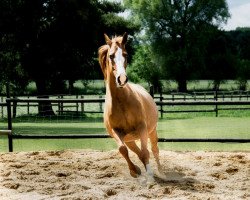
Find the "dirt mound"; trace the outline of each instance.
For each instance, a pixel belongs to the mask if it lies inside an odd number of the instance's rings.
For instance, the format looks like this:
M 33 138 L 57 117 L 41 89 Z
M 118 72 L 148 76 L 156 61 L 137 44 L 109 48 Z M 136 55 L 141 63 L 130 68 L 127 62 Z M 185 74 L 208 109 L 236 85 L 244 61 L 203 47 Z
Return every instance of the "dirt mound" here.
M 113 151 L 106 152 L 81 150 L 77 151 L 63 151 L 4 153 L 0 154 L 0 200 L 34 200 L 51 199 L 55 200 L 107 199 L 192 199 L 208 199 L 212 200 L 219 199 L 250 199 L 250 153 L 246 152 L 231 153 L 223 152 L 180 152 L 160 151 L 160 157 L 163 168 L 163 175 L 157 172 L 155 162 L 151 158 L 151 163 L 155 173 L 153 182 L 147 182 L 145 171 L 142 165 L 137 157 L 131 153 L 132 159 L 142 170 L 142 175 L 138 178 L 132 178 L 129 174 L 126 162 L 117 151 Z

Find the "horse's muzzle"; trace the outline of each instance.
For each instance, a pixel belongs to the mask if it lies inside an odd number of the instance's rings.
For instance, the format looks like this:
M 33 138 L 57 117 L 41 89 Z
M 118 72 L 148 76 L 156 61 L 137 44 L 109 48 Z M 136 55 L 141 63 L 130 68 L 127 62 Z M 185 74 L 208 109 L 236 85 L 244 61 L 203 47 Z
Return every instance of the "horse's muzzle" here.
M 122 87 L 125 86 L 128 81 L 128 78 L 126 74 L 122 74 L 118 76 L 117 79 L 118 87 Z

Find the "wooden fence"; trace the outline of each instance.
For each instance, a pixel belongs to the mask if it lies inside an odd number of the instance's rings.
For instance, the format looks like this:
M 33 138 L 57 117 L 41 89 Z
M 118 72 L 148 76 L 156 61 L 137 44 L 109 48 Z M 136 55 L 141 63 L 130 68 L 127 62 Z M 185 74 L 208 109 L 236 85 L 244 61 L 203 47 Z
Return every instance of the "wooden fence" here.
M 95 103 L 104 103 L 104 98 L 94 99 L 37 99 L 26 99 L 10 98 L 6 98 L 6 102 L 8 117 L 8 130 L 0 132 L 0 134 L 8 134 L 9 147 L 9 151 L 12 152 L 13 150 L 13 139 L 49 139 L 72 138 L 109 138 L 110 136 L 106 134 L 104 135 L 97 135 L 95 134 L 87 135 L 86 134 L 80 135 L 34 135 L 14 134 L 12 131 L 12 116 L 11 112 L 13 105 L 17 105 L 19 103 L 23 103 L 31 105 L 32 103 L 47 102 L 54 104 L 56 103 L 59 107 L 59 104 L 74 103 L 74 104 Z M 160 101 L 156 101 L 156 104 L 162 108 L 164 106 L 178 106 L 183 105 L 181 106 L 211 105 L 215 106 L 222 105 L 250 105 L 250 101 L 213 101 L 173 101 L 164 101 L 163 102 L 161 98 Z M 159 142 L 228 142 L 249 143 L 250 139 L 223 139 L 213 138 L 207 139 L 187 138 L 183 139 L 177 138 L 159 138 Z M 160 113 L 164 113 L 163 108 Z
M 157 103 L 159 107 L 160 116 L 162 117 L 166 113 L 170 114 L 170 113 L 193 112 L 214 112 L 216 117 L 218 116 L 220 110 L 245 110 L 250 109 L 249 107 L 232 107 L 228 108 L 222 107 L 218 108 L 218 105 L 249 105 L 246 102 L 250 101 L 250 91 L 229 91 L 211 92 L 207 91 L 205 92 L 179 93 L 164 94 L 156 95 L 155 94 L 154 98 Z M 82 95 L 70 96 L 60 95 L 52 96 L 50 100 L 49 100 L 54 108 L 56 107 L 55 111 L 58 115 L 71 114 L 76 114 L 88 113 L 92 114 L 97 113 L 102 113 L 104 100 L 103 96 L 99 96 L 98 99 L 94 98 L 89 99 Z M 11 102 L 12 106 L 12 116 L 15 117 L 16 115 L 16 107 L 18 102 L 18 107 L 26 108 L 26 113 L 27 115 L 31 114 L 31 109 L 39 106 L 37 101 L 35 97 L 26 96 L 28 97 L 21 97 L 22 101 L 15 101 Z M 181 105 L 193 106 L 200 105 L 212 105 L 215 107 L 211 109 L 201 109 L 197 110 L 193 109 L 186 109 L 182 110 L 178 109 L 164 110 L 164 107 L 169 106 L 179 106 Z M 5 98 L 1 97 L 0 108 L 0 114 L 2 118 L 7 117 L 7 112 L 6 105 Z M 99 109 L 93 110 L 88 110 L 85 105 L 90 103 L 94 103 L 98 104 Z M 196 103 L 186 103 L 182 104 L 181 102 L 198 102 Z M 224 103 L 210 103 L 213 102 L 226 102 Z M 64 101 L 56 101 L 58 100 L 66 100 Z M 67 99 L 70 97 L 72 99 Z
M 59 115 L 68 114 L 72 113 L 73 114 L 88 113 L 92 114 L 97 113 L 103 113 L 103 106 L 104 100 L 103 96 L 99 95 L 99 99 L 97 98 L 86 98 L 83 95 L 79 96 L 78 95 L 72 96 L 59 95 L 57 96 L 49 96 L 52 97 L 48 100 L 51 102 L 52 107 L 56 107 L 55 112 Z M 32 110 L 32 108 L 38 108 L 39 105 L 37 100 L 36 102 L 37 97 L 27 96 L 26 97 L 22 97 L 12 98 L 13 99 L 18 99 L 21 101 L 17 101 L 13 100 L 11 103 L 12 107 L 12 117 L 16 118 L 15 117 L 17 113 L 16 108 L 18 107 L 16 106 L 26 108 L 26 115 L 30 115 Z M 6 99 L 8 98 L 1 97 L 0 108 L 0 115 L 3 119 L 7 117 L 7 108 Z M 86 110 L 85 105 L 90 103 L 97 103 L 99 109 L 94 111 L 92 110 Z M 43 100 L 44 99 L 38 98 L 42 100 L 38 102 L 40 102 L 44 101 Z M 59 101 L 56 100 L 58 99 Z M 18 105 L 16 104 L 19 103 Z
M 237 105 L 249 105 L 248 103 L 250 99 L 250 92 L 248 91 L 207 91 L 203 92 L 180 93 L 172 93 L 168 95 L 161 94 L 157 95 L 154 96 L 154 100 L 155 98 L 157 103 L 160 107 L 159 111 L 162 119 L 164 113 L 171 113 L 194 112 L 214 112 L 216 117 L 218 116 L 219 112 L 219 110 L 250 110 L 250 107 L 234 107 L 226 108 L 224 107 L 218 108 L 219 105 L 223 106 L 228 105 L 232 106 Z M 204 106 L 209 105 L 215 107 L 212 109 L 202 109 L 196 110 L 192 109 L 180 110 L 164 110 L 163 107 L 167 105 L 170 106 Z

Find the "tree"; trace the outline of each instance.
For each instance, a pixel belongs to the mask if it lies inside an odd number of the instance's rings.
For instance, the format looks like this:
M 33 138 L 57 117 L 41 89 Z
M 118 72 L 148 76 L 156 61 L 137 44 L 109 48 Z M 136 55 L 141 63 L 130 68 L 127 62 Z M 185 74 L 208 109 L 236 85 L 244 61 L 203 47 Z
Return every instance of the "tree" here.
M 237 58 L 236 71 L 236 78 L 239 85 L 239 89 L 244 91 L 247 87 L 247 80 L 250 79 L 250 29 L 249 27 L 245 27 L 241 28 L 238 27 L 236 30 L 232 31 L 226 32 L 227 37 L 229 38 L 227 42 L 229 45 L 230 43 L 230 49 Z
M 160 83 L 161 77 L 161 73 L 158 65 L 153 56 L 153 54 L 149 45 L 145 44 L 141 44 L 136 47 L 136 50 L 132 60 L 132 64 L 128 67 L 129 77 L 132 77 L 132 80 L 136 82 L 142 80 L 146 81 L 149 85 L 154 87 L 154 91 L 161 90 L 161 81 Z
M 16 47 L 18 42 L 16 37 L 16 21 L 18 17 L 16 11 L 15 7 L 19 5 L 19 1 L 12 2 L 12 5 L 8 0 L 4 0 L 0 2 L 0 60 L 0 93 L 4 85 L 8 82 L 13 88 L 12 95 L 18 95 L 27 85 L 29 80 L 26 73 L 22 68 L 20 62 L 20 57 L 21 57 L 20 53 Z
M 239 59 L 238 61 L 237 70 L 237 82 L 239 86 L 239 90 L 243 90 L 243 91 L 247 89 L 247 81 L 249 80 L 250 76 L 250 60 Z
M 68 80 L 72 86 L 75 80 L 83 79 L 88 80 L 101 74 L 96 57 L 98 47 L 102 44 L 104 32 L 121 34 L 126 31 L 133 34 L 137 27 L 131 22 L 119 16 L 116 14 L 124 10 L 119 3 L 112 3 L 107 1 L 89 0 L 85 1 L 79 0 L 3 0 L 0 4 L 0 14 L 1 12 L 0 24 L 6 26 L 6 30 L 3 34 L 2 39 L 7 34 L 11 36 L 11 40 L 14 44 L 13 49 L 17 52 L 18 58 L 17 64 L 27 75 L 29 79 L 35 82 L 37 87 L 37 93 L 47 98 L 49 94 L 65 92 L 65 81 Z M 43 115 L 53 114 L 51 104 L 39 106 L 39 113 Z
M 225 80 L 231 79 L 235 79 L 236 77 L 236 72 L 237 56 L 233 54 L 232 50 L 230 47 L 232 42 L 225 32 L 223 31 L 217 31 L 209 41 L 206 50 L 205 62 L 206 64 L 206 69 L 202 75 L 202 78 L 206 79 L 213 80 L 213 90 L 219 90 L 220 84 Z
M 26 0 L 22 10 L 23 21 L 24 25 L 21 29 L 20 37 L 25 36 L 22 46 L 24 48 L 23 65 L 37 84 L 38 94 L 61 92 L 63 88 L 57 87 L 64 85 L 62 81 L 69 80 L 72 84 L 75 80 L 84 79 L 90 79 L 96 76 L 96 67 L 97 63 L 95 58 L 97 50 L 103 38 L 103 34 L 107 28 L 111 31 L 117 32 L 116 24 L 123 23 L 124 27 L 123 29 L 132 32 L 131 29 L 126 27 L 130 23 L 115 15 L 115 13 L 119 12 L 123 9 L 117 4 L 104 1 L 91 0 L 87 1 L 76 0 L 66 1 L 56 0 L 52 1 L 46 0 Z M 106 12 L 113 18 L 110 22 Z
M 125 0 L 127 6 L 132 10 L 132 14 L 142 21 L 142 25 L 147 35 L 149 36 L 153 46 L 155 55 L 162 58 L 162 66 L 165 70 L 168 77 L 174 79 L 178 82 L 179 91 L 187 91 L 187 80 L 191 79 L 197 72 L 201 71 L 199 67 L 204 67 L 204 61 L 202 58 L 205 54 L 204 50 L 207 43 L 207 38 L 221 23 L 226 21 L 229 16 L 227 4 L 225 0 L 158 0 L 154 1 L 140 0 Z

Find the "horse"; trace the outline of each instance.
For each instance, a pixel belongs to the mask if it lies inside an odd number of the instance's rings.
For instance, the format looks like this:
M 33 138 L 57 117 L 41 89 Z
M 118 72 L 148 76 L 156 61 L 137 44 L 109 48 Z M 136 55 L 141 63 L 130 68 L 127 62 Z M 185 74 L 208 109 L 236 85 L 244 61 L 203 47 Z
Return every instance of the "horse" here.
M 149 163 L 148 139 L 150 139 L 152 151 L 157 164 L 159 172 L 161 169 L 159 158 L 158 137 L 156 132 L 158 117 L 158 112 L 157 107 L 153 99 L 143 87 L 132 83 L 128 83 L 128 78 L 126 73 L 127 61 L 127 52 L 125 48 L 128 36 L 125 32 L 122 36 L 114 37 L 110 39 L 105 33 L 104 36 L 106 43 L 98 49 L 98 57 L 100 66 L 103 73 L 106 87 L 106 93 L 104 111 L 104 122 L 106 129 L 110 136 L 114 138 L 118 146 L 120 152 L 127 162 L 130 171 L 130 175 L 135 178 L 142 174 L 139 167 L 132 162 L 129 156 L 128 148 L 135 153 L 136 153 L 146 169 L 146 174 L 153 178 L 153 173 Z M 140 140 L 141 148 L 136 144 L 135 140 Z

